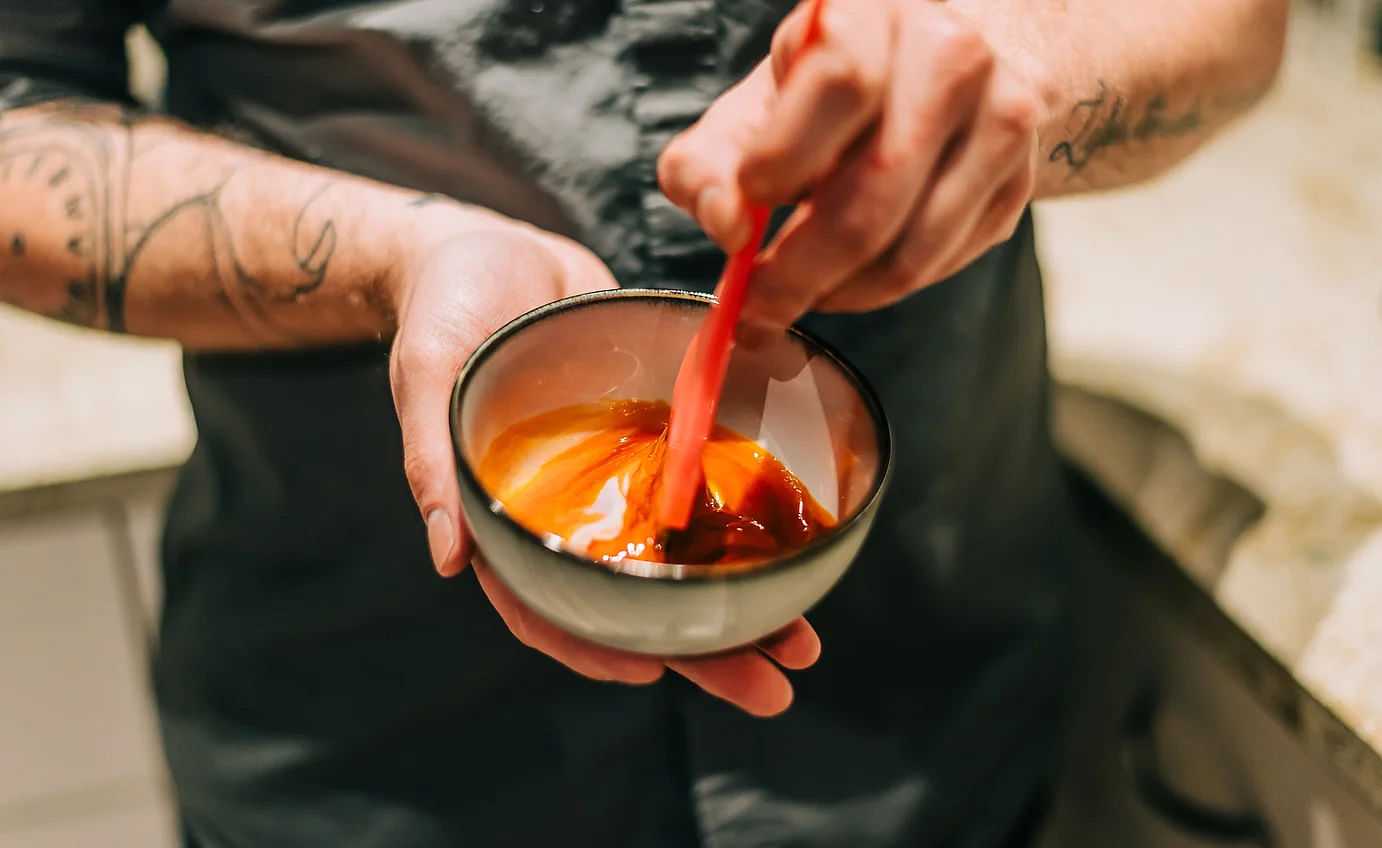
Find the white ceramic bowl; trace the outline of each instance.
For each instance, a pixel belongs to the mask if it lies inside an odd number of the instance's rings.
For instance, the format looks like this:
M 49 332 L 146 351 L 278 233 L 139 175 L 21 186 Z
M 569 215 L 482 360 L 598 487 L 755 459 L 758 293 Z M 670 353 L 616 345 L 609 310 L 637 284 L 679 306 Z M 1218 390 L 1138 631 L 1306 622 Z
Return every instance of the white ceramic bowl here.
M 477 479 L 473 467 L 495 437 L 514 422 L 560 407 L 606 399 L 669 400 L 682 355 L 713 301 L 694 293 L 622 289 L 570 297 L 535 309 L 500 329 L 477 349 L 459 374 L 452 400 L 451 427 L 457 456 L 463 510 L 487 564 L 526 605 L 558 626 L 590 641 L 634 652 L 666 656 L 707 654 L 750 643 L 778 630 L 819 601 L 841 577 L 859 551 L 878 508 L 891 464 L 891 437 L 881 404 L 860 375 L 821 342 L 796 329 L 760 349 L 734 351 L 716 421 L 759 442 L 805 483 L 817 502 L 835 514 L 837 526 L 805 547 L 745 570 L 627 561 L 608 566 L 548 543 L 513 520 Z

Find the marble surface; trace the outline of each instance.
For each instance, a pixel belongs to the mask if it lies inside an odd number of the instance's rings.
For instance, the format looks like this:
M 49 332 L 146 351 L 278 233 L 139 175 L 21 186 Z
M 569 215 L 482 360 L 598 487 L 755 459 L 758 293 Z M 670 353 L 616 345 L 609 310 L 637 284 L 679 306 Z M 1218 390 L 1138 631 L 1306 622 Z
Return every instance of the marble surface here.
M 0 493 L 18 491 L 41 485 L 178 464 L 188 455 L 195 440 L 195 430 L 182 382 L 179 349 L 173 344 L 115 337 L 60 325 L 0 305 L 0 450 Z
M 1262 108 L 1172 175 L 1135 191 L 1044 204 L 1039 210 L 1043 265 L 1047 273 L 1054 369 L 1068 383 L 1126 401 L 1172 422 L 1186 436 L 1200 462 L 1250 490 L 1265 503 L 1265 515 L 1235 545 L 1226 568 L 1208 587 L 1228 612 L 1373 745 L 1382 746 L 1382 558 L 1382 75 L 1353 48 L 1348 31 L 1321 13 L 1297 13 L 1282 81 Z

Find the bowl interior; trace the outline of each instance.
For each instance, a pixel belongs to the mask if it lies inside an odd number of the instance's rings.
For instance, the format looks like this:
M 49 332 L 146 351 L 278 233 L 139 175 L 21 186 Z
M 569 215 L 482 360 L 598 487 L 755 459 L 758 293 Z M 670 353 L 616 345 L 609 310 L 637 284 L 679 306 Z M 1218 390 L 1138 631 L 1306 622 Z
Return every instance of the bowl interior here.
M 515 422 L 558 408 L 603 400 L 633 399 L 669 401 L 684 351 L 704 319 L 710 300 L 697 294 L 624 289 L 568 298 L 532 311 L 497 332 L 470 358 L 457 384 L 455 434 L 460 460 L 473 468 L 496 437 Z M 858 375 L 817 341 L 795 330 L 759 348 L 734 350 L 716 422 L 760 443 L 800 479 L 816 499 L 842 525 L 875 495 L 888 453 L 887 425 L 877 401 Z

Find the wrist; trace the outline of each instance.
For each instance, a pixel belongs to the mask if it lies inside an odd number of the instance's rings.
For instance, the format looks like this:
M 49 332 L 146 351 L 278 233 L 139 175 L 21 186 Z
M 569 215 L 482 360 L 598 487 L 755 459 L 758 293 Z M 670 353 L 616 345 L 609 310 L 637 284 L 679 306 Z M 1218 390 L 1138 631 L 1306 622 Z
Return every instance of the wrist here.
M 489 255 L 498 244 L 527 258 L 529 274 L 537 273 L 553 286 L 551 299 L 583 291 L 618 286 L 603 263 L 592 252 L 574 240 L 485 208 L 471 205 L 437 195 L 419 195 L 408 193 L 392 200 L 386 208 L 383 232 L 389 233 L 375 290 L 380 302 L 387 305 L 395 325 L 406 310 L 414 288 L 436 262 L 462 260 L 473 253 Z
M 381 207 L 380 231 L 389 234 L 380 257 L 382 272 L 376 276 L 374 293 L 397 317 L 404 310 L 412 285 L 421 275 L 426 265 L 445 244 L 473 233 L 508 229 L 525 226 L 518 221 L 480 207 L 467 205 L 443 195 L 400 192 Z

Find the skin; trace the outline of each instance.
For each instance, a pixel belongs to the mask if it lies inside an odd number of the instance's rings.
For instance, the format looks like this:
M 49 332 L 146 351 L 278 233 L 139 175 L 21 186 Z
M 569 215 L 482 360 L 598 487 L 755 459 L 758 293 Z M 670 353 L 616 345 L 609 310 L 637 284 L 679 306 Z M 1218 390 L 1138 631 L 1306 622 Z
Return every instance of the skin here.
M 745 241 L 744 204 L 803 203 L 760 259 L 745 312 L 757 331 L 780 329 L 810 309 L 854 311 L 881 308 L 948 276 L 1009 235 L 1031 199 L 1123 185 L 1156 175 L 1193 150 L 1265 92 L 1279 62 L 1286 11 L 1285 0 L 1171 0 L 1158 4 L 1114 4 L 1104 0 L 830 0 L 819 44 L 800 50 L 804 16 L 795 12 L 779 29 L 769 58 L 669 146 L 658 165 L 665 192 L 729 250 Z M 447 419 L 450 386 L 469 352 L 509 318 L 560 296 L 615 286 L 606 268 L 580 244 L 490 212 L 248 149 L 173 121 L 131 115 L 109 105 L 63 102 L 0 112 L 0 300 L 80 326 L 176 339 L 191 350 L 265 350 L 392 338 L 391 381 L 404 439 L 405 469 L 439 574 L 455 577 L 476 554 L 461 517 Z M 806 669 L 820 656 L 820 640 L 802 618 L 763 643 L 715 657 L 666 661 L 590 646 L 528 612 L 477 559 L 477 581 L 517 639 L 588 677 L 631 684 L 649 684 L 669 669 L 754 715 L 775 715 L 789 706 L 793 691 L 783 669 Z
M 1173 1 L 1143 8 L 1092 0 L 956 0 L 946 3 L 905 0 L 829 0 L 822 17 L 822 40 L 803 52 L 807 6 L 798 7 L 778 29 L 769 59 L 715 103 L 695 126 L 668 145 L 657 171 L 663 191 L 727 251 L 741 247 L 749 233 L 746 205 L 777 206 L 805 199 L 761 257 L 745 309 L 745 323 L 768 329 L 786 326 L 808 311 L 858 312 L 883 308 L 960 270 L 1012 234 L 1032 199 L 1124 185 L 1157 175 L 1187 155 L 1266 92 L 1278 66 L 1287 10 L 1280 0 Z

